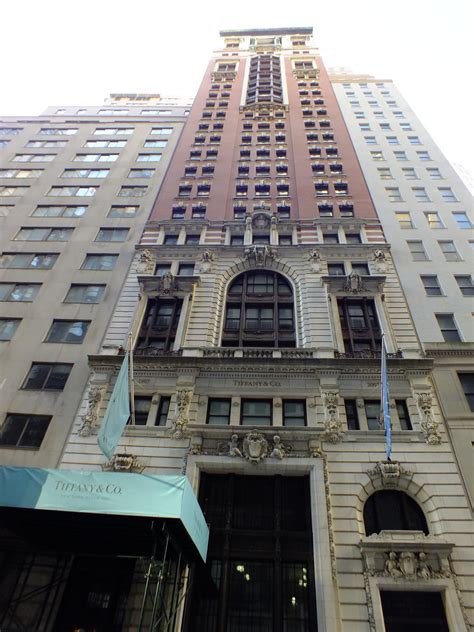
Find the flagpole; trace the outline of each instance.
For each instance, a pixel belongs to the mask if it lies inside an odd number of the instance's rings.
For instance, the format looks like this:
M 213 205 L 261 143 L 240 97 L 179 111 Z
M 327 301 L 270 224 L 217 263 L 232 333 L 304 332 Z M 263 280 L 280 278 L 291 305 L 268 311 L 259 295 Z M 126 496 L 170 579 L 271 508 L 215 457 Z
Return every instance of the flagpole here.
M 130 358 L 129 367 L 129 373 L 130 395 L 130 417 L 131 425 L 135 425 L 135 412 L 134 395 L 135 391 L 134 382 L 134 371 L 133 360 L 132 337 L 132 333 L 130 330 L 129 335 L 129 360 Z
M 392 442 L 392 431 L 390 411 L 390 406 L 388 382 L 388 378 L 387 359 L 384 333 L 382 331 L 381 352 L 381 413 L 380 415 L 382 419 L 385 433 L 386 443 L 386 453 L 387 461 L 390 461 Z

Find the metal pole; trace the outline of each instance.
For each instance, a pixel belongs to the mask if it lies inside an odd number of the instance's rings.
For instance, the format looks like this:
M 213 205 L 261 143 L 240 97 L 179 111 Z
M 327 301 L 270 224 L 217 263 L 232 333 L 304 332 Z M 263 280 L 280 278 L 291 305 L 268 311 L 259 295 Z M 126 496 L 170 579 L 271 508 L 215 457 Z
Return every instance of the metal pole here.
M 154 599 L 152 615 L 150 627 L 151 632 L 155 629 L 155 621 L 159 602 L 161 599 L 161 594 L 164 576 L 169 543 L 170 537 L 168 532 L 166 532 L 166 537 L 165 544 L 161 566 L 158 576 L 158 579 L 155 591 L 155 597 Z M 163 531 L 165 528 L 163 524 Z
M 131 425 L 135 425 L 135 407 L 134 398 L 135 394 L 134 375 L 133 355 L 132 340 L 132 333 L 130 330 L 129 335 L 129 371 L 130 395 L 130 417 Z
M 146 580 L 140 613 L 138 628 L 137 632 L 141 632 L 145 610 L 146 603 L 148 596 L 148 592 L 152 568 L 154 565 L 155 557 L 157 546 L 157 539 L 156 534 L 154 530 L 154 522 L 152 522 L 151 528 L 154 534 L 154 539 L 152 551 L 148 567 L 148 571 L 145 575 Z

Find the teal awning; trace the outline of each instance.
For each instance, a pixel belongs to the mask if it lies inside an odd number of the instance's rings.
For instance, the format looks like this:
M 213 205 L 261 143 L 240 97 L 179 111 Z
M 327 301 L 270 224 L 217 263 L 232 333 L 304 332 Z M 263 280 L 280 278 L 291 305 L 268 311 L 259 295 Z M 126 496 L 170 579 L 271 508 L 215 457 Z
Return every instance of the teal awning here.
M 159 518 L 180 521 L 203 560 L 206 560 L 209 530 L 198 502 L 187 478 L 179 475 L 151 475 L 128 473 L 30 468 L 3 466 L 0 470 L 0 507 L 94 514 Z

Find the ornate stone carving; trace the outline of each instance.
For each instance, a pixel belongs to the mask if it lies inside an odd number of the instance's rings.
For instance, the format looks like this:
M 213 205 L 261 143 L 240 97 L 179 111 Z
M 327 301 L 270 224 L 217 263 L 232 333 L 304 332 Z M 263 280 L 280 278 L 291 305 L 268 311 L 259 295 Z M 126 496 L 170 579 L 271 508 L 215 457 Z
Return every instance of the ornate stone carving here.
M 397 461 L 381 461 L 376 463 L 373 469 L 366 472 L 372 478 L 381 477 L 383 487 L 397 487 L 401 475 L 409 475 L 412 473 L 407 470 Z
M 172 437 L 176 439 L 181 439 L 189 435 L 188 434 L 187 428 L 189 420 L 189 408 L 193 394 L 193 389 L 183 388 L 176 391 L 176 412 L 172 422 Z
M 426 442 L 431 445 L 437 445 L 441 443 L 441 436 L 439 430 L 439 423 L 434 419 L 432 409 L 432 395 L 426 392 L 416 393 L 416 398 L 418 406 L 419 407 L 422 419 L 421 426 L 422 432 L 424 433 Z
M 141 473 L 145 469 L 145 465 L 139 461 L 137 457 L 133 454 L 119 453 L 121 454 L 116 454 L 102 466 L 102 471 L 127 472 L 132 472 Z
M 232 434 L 230 440 L 226 442 L 219 444 L 218 449 L 218 454 L 233 457 L 238 457 L 243 458 L 244 456 L 239 446 L 239 439 L 237 434 Z
M 253 464 L 256 465 L 264 460 L 268 454 L 268 443 L 263 434 L 253 430 L 244 437 L 243 442 L 243 453 L 244 457 Z
M 268 213 L 262 212 L 258 212 L 253 214 L 252 219 L 252 227 L 261 230 L 266 230 L 270 228 L 271 223 L 271 219 Z
M 199 271 L 203 273 L 209 272 L 212 269 L 212 265 L 215 259 L 215 253 L 208 249 L 202 253 L 200 263 L 199 261 L 198 267 Z
M 338 403 L 338 392 L 322 392 L 322 397 L 325 408 L 325 438 L 333 443 L 336 443 L 344 437 L 344 433 L 342 427 L 342 423 L 340 419 L 337 403 Z
M 322 259 L 320 251 L 316 249 L 312 249 L 309 254 L 308 257 L 312 271 L 317 272 L 321 272 L 322 266 Z
M 162 275 L 158 281 L 157 290 L 160 295 L 168 295 L 172 293 L 176 287 L 176 280 L 174 276 L 169 272 L 167 272 L 163 275 Z
M 373 253 L 373 260 L 374 268 L 379 272 L 386 272 L 387 266 L 387 260 L 386 253 L 380 249 L 376 249 Z
M 148 249 L 146 249 L 142 251 L 141 250 L 138 260 L 137 268 L 136 269 L 138 274 L 153 274 L 155 267 L 155 257 L 152 251 Z
M 348 275 L 346 276 L 344 284 L 344 290 L 351 293 L 356 294 L 364 290 L 364 287 L 362 281 L 362 277 L 358 274 L 353 271 Z
M 202 454 L 203 446 L 203 438 L 200 436 L 193 436 L 190 442 L 190 446 L 188 452 L 193 455 L 198 455 Z
M 247 260 L 258 267 L 263 267 L 267 262 L 267 260 L 272 260 L 276 259 L 276 254 L 274 250 L 267 245 L 261 244 L 256 244 L 246 248 L 244 255 Z
M 289 444 L 283 444 L 279 435 L 273 435 L 273 448 L 270 457 L 276 458 L 280 460 L 284 459 L 288 455 L 292 448 Z
M 394 551 L 390 551 L 387 556 L 387 559 L 384 566 L 384 574 L 396 579 L 401 578 L 412 580 L 419 579 L 431 579 L 434 575 L 433 570 L 427 562 L 427 555 L 423 551 L 416 553 L 409 551 L 404 551 L 398 554 Z
M 99 408 L 104 394 L 104 388 L 96 386 L 90 386 L 88 392 L 88 400 L 86 412 L 82 417 L 82 425 L 78 432 L 79 436 L 85 437 L 90 436 L 97 425 Z

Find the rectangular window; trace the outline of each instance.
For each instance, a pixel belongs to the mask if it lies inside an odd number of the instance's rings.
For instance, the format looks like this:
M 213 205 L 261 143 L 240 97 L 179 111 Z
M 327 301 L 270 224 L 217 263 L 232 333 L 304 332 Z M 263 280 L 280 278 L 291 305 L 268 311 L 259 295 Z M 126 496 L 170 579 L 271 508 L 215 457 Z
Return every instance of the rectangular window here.
M 412 256 L 413 261 L 427 261 L 428 257 L 426 252 L 422 241 L 407 241 L 407 244 Z
M 443 294 L 442 290 L 440 286 L 439 281 L 436 275 L 419 275 L 422 282 L 427 296 L 442 296 Z
M 60 206 L 54 205 L 50 206 L 40 205 L 39 204 L 31 215 L 37 217 L 68 217 L 75 218 L 84 216 L 87 210 L 88 206 Z
M 39 283 L 32 284 L 22 283 L 0 283 L 0 301 L 7 302 L 32 302 L 36 296 L 41 286 Z
M 346 243 L 351 244 L 358 244 L 362 243 L 362 239 L 361 238 L 360 233 L 350 233 L 346 232 L 345 235 Z
M 83 147 L 104 148 L 122 148 L 126 146 L 127 140 L 109 140 L 103 139 L 105 140 L 87 140 Z
M 65 169 L 61 175 L 62 178 L 103 178 L 107 177 L 110 171 L 109 169 Z
M 194 263 L 184 263 L 179 265 L 178 270 L 178 275 L 181 276 L 193 276 L 194 272 Z
M 47 390 L 62 391 L 64 388 L 72 368 L 73 364 L 47 363 L 32 363 L 30 370 L 22 386 L 23 390 Z
M 43 173 L 43 169 L 0 169 L 0 178 L 28 178 L 39 177 Z
M 8 318 L 0 318 L 0 341 L 10 341 L 13 337 L 22 319 Z
M 302 427 L 306 426 L 306 404 L 305 400 L 283 400 L 283 425 L 286 427 Z
M 439 169 L 440 168 L 427 168 L 426 170 L 427 172 L 429 177 L 433 180 L 437 180 L 444 179 Z
M 424 212 L 425 216 L 429 226 L 432 229 L 440 229 L 444 228 L 444 227 L 438 213 L 436 212 Z
M 17 135 L 21 132 L 23 128 L 22 128 L 1 127 L 0 128 L 0 135 L 5 136 L 3 135 L 13 136 Z
M 399 145 L 399 141 L 397 137 L 395 136 L 387 136 L 386 139 L 389 145 Z
M 422 144 L 418 136 L 408 136 L 408 139 L 411 145 L 420 145 Z
M 74 135 L 78 132 L 78 128 L 41 128 L 38 133 L 40 134 L 49 135 Z
M 474 412 L 474 373 L 458 373 L 458 377 L 460 381 L 463 391 L 471 411 Z
M 144 143 L 144 148 L 162 148 L 166 147 L 167 143 L 167 141 L 163 140 L 159 140 L 154 139 L 150 140 L 146 140 Z
M 346 416 L 348 430 L 359 430 L 360 428 L 356 400 L 350 399 L 346 399 L 344 400 Z
M 106 286 L 104 285 L 96 285 L 72 284 L 64 300 L 65 303 L 100 303 Z
M 80 269 L 89 270 L 93 270 L 108 271 L 113 270 L 116 264 L 118 258 L 118 254 L 108 254 L 104 255 L 96 254 L 87 254 L 85 259 Z
M 0 186 L 0 197 L 8 197 L 21 196 L 30 188 L 21 186 L 20 187 L 14 186 L 15 187 Z
M 134 416 L 136 425 L 147 425 L 148 418 L 152 403 L 152 396 L 134 396 Z M 126 424 L 131 424 L 131 416 Z
M 393 177 L 390 168 L 379 168 L 377 169 L 380 179 L 393 179 Z
M 206 423 L 209 425 L 230 425 L 231 399 L 227 398 L 210 398 L 208 401 L 208 406 Z
M 407 161 L 407 156 L 405 151 L 395 151 L 393 152 L 396 160 L 401 161 Z
M 408 411 L 408 408 L 405 400 L 396 400 L 395 402 L 401 429 L 402 430 L 413 430 L 412 426 Z
M 361 276 L 369 276 L 370 272 L 369 267 L 367 263 L 357 262 L 351 262 L 352 271 Z
M 378 144 L 375 136 L 365 136 L 364 138 L 367 145 L 376 145 Z
M 382 152 L 380 151 L 371 151 L 370 154 L 372 158 L 372 160 L 377 161 L 384 161 L 385 159 Z
M 37 241 L 68 241 L 72 234 L 74 229 L 72 228 L 56 228 L 52 227 L 48 228 L 42 228 L 26 227 L 20 229 L 16 236 L 15 235 L 14 240 Z
M 148 187 L 146 186 L 122 186 L 118 194 L 121 197 L 141 197 L 145 195 L 147 191 Z
M 165 274 L 169 273 L 171 268 L 171 264 L 169 263 L 157 263 L 155 269 L 155 276 L 162 276 Z
M 170 407 L 171 397 L 167 396 L 160 396 L 159 406 L 155 423 L 156 426 L 162 426 L 160 427 L 166 426 L 168 416 Z
M 137 161 L 138 162 L 157 162 L 161 160 L 162 156 L 162 154 L 156 153 L 140 153 L 142 154 L 138 154 Z
M 446 261 L 458 261 L 462 259 L 459 254 L 453 241 L 438 241 L 439 246 L 445 257 Z
M 55 197 L 91 197 L 95 195 L 99 188 L 99 187 L 58 186 L 54 186 L 50 188 L 46 196 Z
M 126 241 L 129 230 L 128 228 L 101 228 L 98 233 L 95 239 L 96 242 L 124 242 Z
M 107 127 L 105 128 L 96 128 L 93 134 L 96 135 L 102 135 L 106 134 L 111 135 L 129 135 L 133 134 L 134 128 L 119 128 Z
M 388 198 L 390 202 L 402 202 L 403 200 L 402 196 L 400 192 L 399 188 L 393 187 L 389 188 L 385 188 Z
M 170 127 L 160 127 L 158 128 L 152 128 L 151 132 L 151 135 L 168 135 L 172 133 L 174 128 Z
M 176 234 L 168 234 L 164 236 L 164 239 L 163 244 L 166 245 L 176 245 L 178 241 L 178 235 Z
M 409 122 L 401 122 L 400 124 L 400 128 L 404 131 L 410 131 L 412 130 L 411 125 Z
M 417 180 L 419 179 L 414 168 L 402 168 L 402 173 L 403 173 L 406 180 Z
M 51 416 L 37 415 L 27 415 L 23 414 L 7 413 L 6 418 L 0 430 L 0 445 L 11 447 L 28 448 L 38 448 L 40 447 L 51 420 Z
M 115 162 L 118 158 L 120 154 L 98 154 L 89 153 L 85 154 L 76 154 L 72 161 L 79 162 Z
M 43 253 L 39 254 L 31 253 L 3 253 L 0 257 L 0 268 L 17 269 L 51 269 L 60 254 L 54 254 Z
M 461 292 L 465 296 L 474 296 L 474 286 L 472 277 L 469 275 L 455 275 L 455 278 Z
M 115 218 L 131 218 L 135 217 L 138 213 L 139 207 L 138 205 L 112 205 L 106 217 Z
M 368 430 L 381 430 L 382 428 L 380 421 L 380 400 L 364 400 L 365 411 L 367 420 Z
M 332 276 L 345 276 L 345 267 L 344 263 L 328 263 L 328 274 Z
M 416 152 L 419 160 L 422 161 L 431 161 L 431 158 L 428 152 L 429 151 L 418 151 Z
M 472 223 L 467 215 L 467 213 L 463 212 L 453 212 L 452 214 L 453 218 L 457 223 L 459 228 L 462 229 L 468 229 L 472 228 Z
M 84 339 L 91 321 L 56 320 L 54 320 L 44 342 L 72 344 L 78 344 L 82 343 Z
M 128 175 L 128 178 L 152 178 L 155 172 L 155 169 L 131 169 Z
M 454 315 L 449 313 L 445 313 L 443 314 L 435 314 L 437 321 L 443 337 L 444 341 L 449 342 L 461 342 L 461 338 L 454 319 Z
M 401 229 L 409 229 L 414 228 L 414 226 L 411 218 L 410 213 L 400 212 L 396 212 L 395 215 Z
M 10 160 L 13 162 L 49 162 L 53 161 L 57 154 L 17 154 Z
M 272 426 L 272 400 L 264 400 L 244 399 L 241 403 L 241 425 L 248 426 Z
M 326 244 L 338 244 L 339 242 L 339 237 L 338 233 L 323 233 L 323 242 Z
M 415 198 L 417 202 L 430 202 L 430 199 L 427 193 L 425 188 L 421 187 L 412 187 L 412 190 L 414 194 Z

